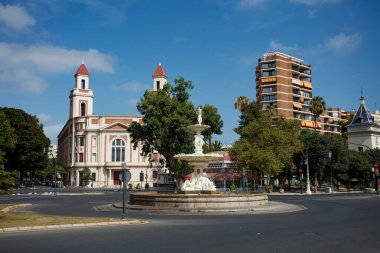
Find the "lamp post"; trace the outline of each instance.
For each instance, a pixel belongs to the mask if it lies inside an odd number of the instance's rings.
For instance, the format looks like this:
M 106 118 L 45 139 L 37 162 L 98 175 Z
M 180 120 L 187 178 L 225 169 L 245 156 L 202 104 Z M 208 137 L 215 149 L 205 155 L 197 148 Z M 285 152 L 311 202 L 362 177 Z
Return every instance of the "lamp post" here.
M 310 185 L 309 170 L 309 161 L 307 156 L 306 158 L 306 169 L 307 173 L 306 184 L 306 195 L 311 195 L 312 193 L 310 189 Z
M 330 163 L 330 183 L 331 193 L 333 193 L 333 186 L 332 171 L 332 167 Z M 328 154 L 329 158 L 330 162 L 331 162 L 332 153 L 330 150 Z
M 379 166 L 377 161 L 375 160 L 373 167 L 374 168 L 375 182 L 375 189 L 378 196 L 379 194 L 379 187 L 378 182 L 379 178 L 378 173 L 378 168 Z
M 126 218 L 125 217 L 126 205 L 126 186 L 128 180 L 129 182 L 130 175 L 129 170 L 127 173 L 127 167 L 126 163 L 122 163 L 122 173 L 123 191 L 123 208 L 122 219 Z M 129 175 L 127 174 L 128 172 L 129 174 Z

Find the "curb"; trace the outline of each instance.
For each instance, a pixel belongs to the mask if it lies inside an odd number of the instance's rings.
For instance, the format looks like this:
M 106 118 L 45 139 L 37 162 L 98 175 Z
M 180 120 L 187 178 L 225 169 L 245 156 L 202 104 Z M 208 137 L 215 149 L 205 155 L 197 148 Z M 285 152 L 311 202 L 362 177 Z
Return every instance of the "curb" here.
M 20 204 L 14 205 L 4 208 L 0 210 L 2 212 L 7 213 L 12 210 L 20 207 L 30 206 L 33 204 L 28 203 L 26 204 Z
M 153 206 L 131 205 L 128 204 L 126 207 L 131 210 L 155 212 L 161 213 L 180 214 L 192 214 L 215 215 L 224 215 L 228 214 L 230 215 L 253 214 L 265 214 L 284 213 L 288 213 L 302 211 L 307 210 L 306 206 L 301 205 L 291 204 L 275 201 L 269 201 L 269 203 L 264 205 L 260 205 L 255 207 L 253 207 L 249 210 L 241 209 L 233 209 L 225 210 L 219 209 L 205 209 L 203 210 L 181 209 L 172 208 L 174 209 L 162 208 Z M 113 203 L 112 206 L 116 208 L 122 208 L 121 203 Z
M 90 223 L 86 223 L 68 224 L 54 225 L 36 226 L 16 227 L 4 228 L 0 228 L 0 233 L 15 232 L 36 231 L 43 230 L 62 229 L 79 228 L 96 227 L 107 226 L 112 225 L 110 226 L 123 225 L 141 225 L 148 224 L 149 222 L 142 220 L 129 220 L 127 221 L 106 222 Z

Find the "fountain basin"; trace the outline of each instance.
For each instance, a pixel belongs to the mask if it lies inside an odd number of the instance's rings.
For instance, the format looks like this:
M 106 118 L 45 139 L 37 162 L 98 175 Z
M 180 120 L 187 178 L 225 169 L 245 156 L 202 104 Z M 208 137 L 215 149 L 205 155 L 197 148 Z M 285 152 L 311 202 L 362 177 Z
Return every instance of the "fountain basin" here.
M 177 211 L 188 212 L 247 212 L 252 211 L 255 207 L 268 204 L 268 199 L 267 194 L 259 193 L 222 193 L 216 192 L 212 194 L 195 193 L 191 192 L 181 193 L 167 193 L 145 192 L 130 193 L 130 200 L 128 208 L 132 209 L 145 210 Z

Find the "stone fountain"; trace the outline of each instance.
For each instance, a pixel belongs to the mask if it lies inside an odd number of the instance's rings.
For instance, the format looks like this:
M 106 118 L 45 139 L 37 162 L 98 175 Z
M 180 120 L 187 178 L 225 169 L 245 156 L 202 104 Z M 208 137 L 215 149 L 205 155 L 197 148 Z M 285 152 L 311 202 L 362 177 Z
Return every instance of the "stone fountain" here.
M 207 125 L 202 125 L 202 111 L 199 107 L 197 111 L 198 117 L 198 124 L 188 126 L 195 133 L 194 140 L 195 153 L 191 154 L 179 154 L 175 156 L 176 159 L 186 161 L 193 169 L 190 180 L 186 180 L 182 186 L 180 191 L 174 193 L 146 192 L 140 192 L 130 193 L 130 200 L 128 209 L 154 211 L 171 211 L 194 212 L 252 212 L 258 205 L 264 205 L 268 203 L 268 198 L 266 194 L 260 193 L 241 193 L 221 192 L 217 191 L 214 184 L 203 171 L 210 161 L 219 160 L 223 156 L 219 154 L 203 154 L 203 149 L 204 141 L 201 132 L 211 127 Z
M 207 125 L 202 125 L 202 109 L 198 108 L 197 112 L 198 116 L 198 124 L 192 125 L 187 127 L 197 134 L 194 135 L 194 142 L 195 152 L 192 154 L 179 154 L 173 157 L 177 158 L 175 159 L 186 161 L 193 169 L 190 180 L 186 180 L 181 187 L 181 191 L 185 192 L 191 192 L 196 191 L 205 192 L 216 191 L 216 188 L 213 182 L 209 180 L 206 174 L 202 171 L 207 166 L 210 161 L 218 160 L 224 156 L 217 154 L 203 154 L 203 149 L 204 141 L 201 132 L 211 127 Z

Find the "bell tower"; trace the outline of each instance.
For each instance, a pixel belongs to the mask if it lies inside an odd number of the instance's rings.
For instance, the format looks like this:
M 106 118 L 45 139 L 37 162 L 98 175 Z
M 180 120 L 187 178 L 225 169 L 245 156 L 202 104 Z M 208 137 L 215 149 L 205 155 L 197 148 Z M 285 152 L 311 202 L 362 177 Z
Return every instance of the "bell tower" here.
M 167 84 L 167 76 L 164 70 L 161 65 L 161 63 L 159 63 L 157 68 L 155 71 L 152 76 L 153 80 L 153 91 L 161 90 L 166 82 Z
M 75 78 L 75 84 L 74 89 L 71 90 L 70 95 L 70 113 L 69 118 L 82 117 L 88 116 L 93 114 L 93 91 L 89 89 L 89 73 L 83 61 L 74 76 Z

